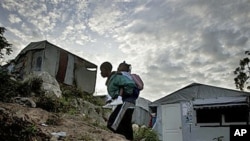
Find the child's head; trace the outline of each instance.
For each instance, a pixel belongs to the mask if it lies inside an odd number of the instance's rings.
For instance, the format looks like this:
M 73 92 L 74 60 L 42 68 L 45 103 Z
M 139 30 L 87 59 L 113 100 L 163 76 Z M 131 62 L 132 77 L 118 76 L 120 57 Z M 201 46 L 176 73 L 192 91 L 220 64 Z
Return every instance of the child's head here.
M 126 63 L 125 61 L 121 63 L 120 63 L 118 67 L 117 71 L 120 71 L 131 72 L 131 65 Z
M 112 68 L 112 64 L 109 62 L 105 62 L 101 64 L 100 68 L 101 72 L 101 76 L 104 77 L 109 77 L 110 73 L 111 75 Z

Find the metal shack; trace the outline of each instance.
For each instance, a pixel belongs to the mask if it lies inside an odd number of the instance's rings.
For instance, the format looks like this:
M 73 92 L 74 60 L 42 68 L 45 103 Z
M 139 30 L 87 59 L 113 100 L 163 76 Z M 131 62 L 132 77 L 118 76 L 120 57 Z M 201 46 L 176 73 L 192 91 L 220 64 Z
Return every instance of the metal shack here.
M 44 41 L 32 42 L 25 47 L 18 55 L 15 59 L 16 65 L 15 70 L 19 72 L 22 78 L 24 78 L 31 73 L 37 72 L 41 72 L 46 71 L 59 82 L 69 85 L 74 85 L 83 91 L 90 93 L 94 93 L 95 89 L 96 81 L 97 65 L 94 64 L 63 49 L 45 40 Z
M 153 129 L 158 133 L 160 140 L 165 141 L 219 141 L 229 141 L 230 135 L 230 125 L 245 125 L 249 124 L 249 93 L 206 85 L 203 84 L 193 83 L 162 98 L 151 103 L 150 108 L 157 114 L 155 125 L 154 123 Z

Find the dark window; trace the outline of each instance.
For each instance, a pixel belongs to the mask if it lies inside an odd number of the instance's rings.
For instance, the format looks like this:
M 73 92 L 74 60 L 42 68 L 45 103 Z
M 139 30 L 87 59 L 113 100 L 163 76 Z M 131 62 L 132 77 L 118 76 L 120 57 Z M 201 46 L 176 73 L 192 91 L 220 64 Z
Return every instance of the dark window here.
M 42 61 L 42 57 L 39 56 L 36 60 L 36 71 L 41 71 Z
M 224 108 L 226 109 L 223 111 L 223 113 L 225 116 L 225 122 L 246 122 L 248 119 L 248 107 L 246 106 L 239 106 L 237 107 Z
M 221 121 L 221 115 L 219 110 L 217 109 L 197 109 L 196 113 L 197 117 L 197 123 L 220 123 Z
M 243 105 L 239 106 L 217 107 L 210 108 L 196 109 L 197 123 L 222 123 L 222 116 L 224 116 L 224 122 L 228 123 L 237 122 L 247 122 L 248 120 L 248 113 L 249 115 L 248 107 Z

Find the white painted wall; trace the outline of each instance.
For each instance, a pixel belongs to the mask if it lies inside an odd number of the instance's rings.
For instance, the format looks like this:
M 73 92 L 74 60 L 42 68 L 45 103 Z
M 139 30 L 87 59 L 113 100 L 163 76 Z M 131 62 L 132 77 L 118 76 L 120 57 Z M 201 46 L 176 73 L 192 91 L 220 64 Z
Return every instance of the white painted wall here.
M 181 103 L 182 110 L 183 116 L 182 114 L 183 126 L 183 135 L 184 141 L 218 141 L 216 140 L 212 140 L 215 138 L 219 138 L 217 137 L 223 136 L 223 137 L 222 141 L 229 141 L 230 135 L 230 128 L 228 127 L 202 127 L 198 124 L 196 124 L 196 114 L 194 109 L 193 111 L 193 107 L 192 104 L 187 102 L 182 102 L 184 103 Z M 190 120 L 186 120 L 188 116 Z
M 230 128 L 228 127 L 201 127 L 195 126 L 197 127 L 193 127 L 191 136 L 191 140 L 189 141 L 218 141 L 216 140 L 212 140 L 215 138 L 219 138 L 217 137 L 223 136 L 222 141 L 229 141 L 230 139 Z
M 230 127 L 201 127 L 201 125 L 200 124 L 196 124 L 196 116 L 191 103 L 186 102 L 182 102 L 184 103 L 181 103 L 181 116 L 182 124 L 182 131 L 183 141 L 218 141 L 214 138 L 217 138 L 221 136 L 223 136 L 222 141 L 229 141 L 230 139 Z M 162 113 L 157 115 L 161 117 L 161 118 L 158 117 L 157 126 L 153 129 L 158 132 L 160 139 L 164 141 L 164 137 L 166 136 L 164 130 L 164 129 L 169 127 L 166 123 L 168 123 L 166 120 L 168 116 L 161 115 L 161 114 L 165 114 L 165 115 L 173 113 L 174 112 L 170 110 L 172 112 L 170 113 L 166 113 L 162 112 Z M 157 111 L 166 109 L 166 105 L 162 105 L 158 107 Z M 173 141 L 177 141 L 175 140 L 173 139 Z M 174 114 L 177 115 L 179 114 Z M 172 126 L 174 125 L 169 125 Z

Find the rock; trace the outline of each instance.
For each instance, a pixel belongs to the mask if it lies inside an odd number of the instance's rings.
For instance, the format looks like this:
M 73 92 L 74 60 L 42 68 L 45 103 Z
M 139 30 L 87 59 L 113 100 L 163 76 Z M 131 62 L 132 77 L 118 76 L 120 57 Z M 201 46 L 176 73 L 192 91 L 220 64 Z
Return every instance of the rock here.
M 36 103 L 30 98 L 24 97 L 14 97 L 13 99 L 12 97 L 12 102 L 17 103 L 21 105 L 22 105 L 31 106 L 29 107 L 35 108 L 36 107 Z
M 71 105 L 75 105 L 76 108 L 81 112 L 83 117 L 88 118 L 88 120 L 91 120 L 91 122 L 96 123 L 103 126 L 106 126 L 106 120 L 105 120 L 107 117 L 107 112 L 106 114 L 100 106 L 97 106 L 87 101 L 82 100 L 84 99 L 78 98 L 76 99 L 75 99 Z
M 56 136 L 52 136 L 50 139 L 50 141 L 58 141 L 58 138 Z
M 44 91 L 45 89 L 46 94 L 54 94 L 58 97 L 61 97 L 62 95 L 62 93 L 60 89 L 60 86 L 55 78 L 51 76 L 48 72 L 42 72 L 38 74 L 38 77 L 42 78 L 43 82 L 43 84 L 42 84 Z
M 56 138 L 60 138 L 61 136 L 61 138 L 66 137 L 66 132 L 54 132 L 50 134 L 56 137 Z
M 138 126 L 140 125 L 134 124 L 132 125 L 133 131 L 138 131 L 140 127 Z
M 54 96 L 58 97 L 58 98 L 62 96 L 62 92 L 61 91 L 60 86 L 55 78 L 51 76 L 48 72 L 35 72 L 37 73 L 33 73 L 27 77 L 24 81 L 28 79 L 32 79 L 33 77 L 37 77 L 42 79 L 43 81 L 42 86 L 42 90 L 44 90 L 46 95 L 50 96 Z

